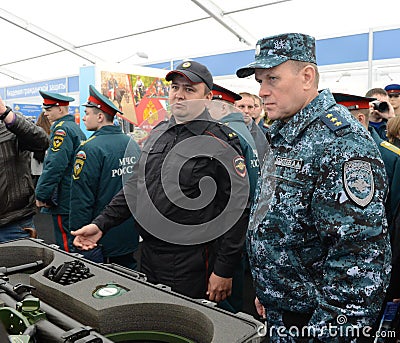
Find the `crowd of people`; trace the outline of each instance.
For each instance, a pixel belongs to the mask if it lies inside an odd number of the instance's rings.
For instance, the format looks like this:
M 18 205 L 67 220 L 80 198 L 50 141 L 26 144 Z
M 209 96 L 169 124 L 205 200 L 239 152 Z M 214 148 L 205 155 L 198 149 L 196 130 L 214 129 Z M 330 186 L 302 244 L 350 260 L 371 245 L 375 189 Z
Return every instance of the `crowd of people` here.
M 1 186 L 6 197 L 0 213 L 0 241 L 32 236 L 34 205 L 52 215 L 57 244 L 66 252 L 80 252 L 86 259 L 103 263 L 115 263 L 143 272 L 149 282 L 169 286 L 171 290 L 192 298 L 213 300 L 221 308 L 234 313 L 243 311 L 245 270 L 250 270 L 255 293 L 254 305 L 259 316 L 267 322 L 269 342 L 327 342 L 374 341 L 386 304 L 400 301 L 400 218 L 399 214 L 400 192 L 400 84 L 367 90 L 365 96 L 336 93 L 320 88 L 314 38 L 300 33 L 290 33 L 263 38 L 257 42 L 254 61 L 236 71 L 238 78 L 254 77 L 260 87 L 258 96 L 245 91 L 237 93 L 216 84 L 207 66 L 194 61 L 182 62 L 165 76 L 170 83 L 168 94 L 170 116 L 155 127 L 141 148 L 113 124 L 115 115 L 122 112 L 107 97 L 90 85 L 83 122 L 92 135 L 87 139 L 68 113 L 68 106 L 73 98 L 59 94 L 42 91 L 44 114 L 51 124 L 50 133 L 31 123 L 0 102 L 0 145 L 7 144 L 7 150 L 2 149 L 4 182 Z M 44 156 L 43 169 L 34 189 L 30 174 L 30 152 Z M 134 259 L 140 246 L 140 261 Z

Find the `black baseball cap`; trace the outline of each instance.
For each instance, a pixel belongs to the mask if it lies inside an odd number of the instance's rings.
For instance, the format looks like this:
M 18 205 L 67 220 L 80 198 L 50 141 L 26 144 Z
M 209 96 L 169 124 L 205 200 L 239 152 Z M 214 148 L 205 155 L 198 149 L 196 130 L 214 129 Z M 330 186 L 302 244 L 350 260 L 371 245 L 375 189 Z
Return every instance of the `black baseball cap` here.
M 183 76 L 187 78 L 191 83 L 205 83 L 207 87 L 211 90 L 213 86 L 213 79 L 211 74 L 207 67 L 198 62 L 192 61 L 185 61 L 178 65 L 175 70 L 170 71 L 165 78 L 168 81 L 172 81 L 173 74 L 178 74 Z

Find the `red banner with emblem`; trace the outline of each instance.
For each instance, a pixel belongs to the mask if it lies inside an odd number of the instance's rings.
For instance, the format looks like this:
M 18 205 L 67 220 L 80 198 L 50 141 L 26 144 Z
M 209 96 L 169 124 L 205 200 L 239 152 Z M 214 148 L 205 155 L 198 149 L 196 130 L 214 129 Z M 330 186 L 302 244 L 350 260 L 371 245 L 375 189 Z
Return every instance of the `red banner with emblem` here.
M 148 132 L 161 121 L 165 119 L 166 113 L 165 109 L 167 104 L 168 94 L 168 83 L 164 78 L 154 77 L 143 75 L 116 73 L 104 71 L 101 72 L 101 84 L 102 94 L 108 97 L 123 113 L 120 117 L 135 125 L 135 128 Z

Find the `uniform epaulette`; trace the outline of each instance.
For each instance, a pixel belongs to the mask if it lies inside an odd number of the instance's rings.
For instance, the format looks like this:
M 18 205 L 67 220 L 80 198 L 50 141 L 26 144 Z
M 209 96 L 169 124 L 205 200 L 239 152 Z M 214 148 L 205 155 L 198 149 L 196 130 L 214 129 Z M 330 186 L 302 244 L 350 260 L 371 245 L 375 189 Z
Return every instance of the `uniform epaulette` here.
M 399 148 L 392 144 L 386 141 L 383 141 L 379 144 L 383 147 L 397 154 L 398 155 L 400 155 L 400 148 Z
M 92 140 L 96 138 L 96 136 L 93 136 L 91 137 L 86 140 L 80 143 L 82 144 L 79 146 L 83 146 Z
M 325 113 L 320 116 L 321 121 L 328 127 L 331 131 L 336 133 L 338 131 L 345 128 L 350 127 L 350 123 L 345 119 L 341 117 L 339 113 L 335 111 L 331 111 L 326 113 Z
M 63 125 L 64 121 L 62 121 L 58 123 L 55 127 L 55 128 L 60 127 Z
M 229 139 L 233 139 L 237 137 L 237 134 L 228 126 L 221 122 L 219 126 L 223 132 Z

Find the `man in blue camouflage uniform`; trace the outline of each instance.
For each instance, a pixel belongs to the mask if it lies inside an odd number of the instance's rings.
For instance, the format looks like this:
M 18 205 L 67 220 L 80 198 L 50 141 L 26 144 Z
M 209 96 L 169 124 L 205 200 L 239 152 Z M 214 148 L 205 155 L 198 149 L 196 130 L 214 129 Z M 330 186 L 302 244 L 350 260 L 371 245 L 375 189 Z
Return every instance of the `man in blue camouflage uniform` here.
M 51 127 L 50 138 L 51 145 L 47 152 L 44 162 L 43 171 L 38 181 L 35 192 L 36 198 L 36 205 L 52 215 L 56 242 L 59 247 L 68 252 L 73 248 L 71 236 L 68 229 L 69 219 L 70 186 L 76 148 L 87 138 L 75 122 L 74 116 L 68 114 L 68 108 L 69 104 L 74 98 L 51 92 L 39 91 L 44 100 L 43 105 L 45 113 L 52 125 Z
M 122 177 L 132 175 L 134 165 L 137 161 L 140 154 L 140 150 L 137 143 L 124 134 L 119 126 L 113 125 L 114 116 L 118 113 L 122 113 L 114 104 L 90 85 L 89 90 L 90 96 L 84 105 L 86 108 L 83 120 L 88 131 L 94 131 L 93 135 L 86 141 L 82 143 L 77 151 L 74 164 L 74 171 L 72 177 L 70 211 L 70 230 L 76 230 L 92 221 L 122 188 Z M 132 269 L 136 269 L 137 263 L 134 257 L 134 253 L 137 249 L 139 236 L 135 228 L 133 215 L 100 240 L 101 247 L 89 252 L 82 252 L 86 258 L 91 259 L 96 262 L 115 263 Z
M 259 314 L 266 315 L 271 342 L 295 342 L 299 336 L 328 342 L 349 341 L 355 336 L 372 335 L 371 328 L 377 318 L 390 274 L 390 251 L 384 205 L 387 189 L 384 166 L 376 146 L 371 137 L 343 106 L 338 106 L 329 90 L 318 91 L 319 76 L 315 56 L 315 38 L 303 34 L 291 33 L 264 38 L 258 41 L 255 54 L 255 61 L 237 71 L 239 78 L 254 75 L 260 86 L 260 95 L 271 119 L 275 120 L 270 129 L 273 158 L 265 162 L 262 171 L 262 182 L 257 192 L 249 223 L 247 246 L 257 294 L 256 304 Z M 290 327 L 296 326 L 298 331 Z

